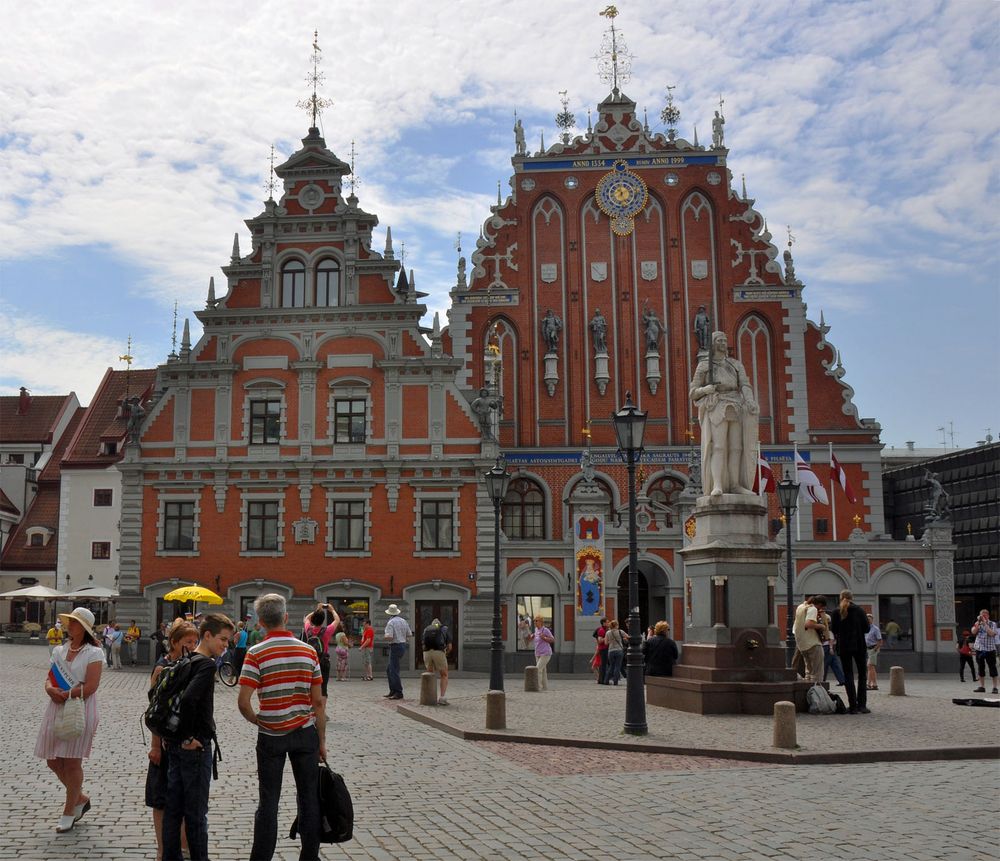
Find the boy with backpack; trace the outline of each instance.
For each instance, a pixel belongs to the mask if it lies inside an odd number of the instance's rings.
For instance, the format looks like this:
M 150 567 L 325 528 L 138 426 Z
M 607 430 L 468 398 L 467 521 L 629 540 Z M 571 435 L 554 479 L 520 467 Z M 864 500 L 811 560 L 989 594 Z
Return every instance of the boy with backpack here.
M 448 683 L 448 668 L 447 653 L 450 649 L 450 638 L 446 629 L 438 619 L 434 619 L 425 629 L 422 634 L 423 658 L 426 670 L 432 673 L 438 672 L 440 679 L 440 694 L 437 701 L 438 705 L 448 705 L 446 694 Z
M 235 625 L 226 615 L 211 612 L 201 622 L 199 644 L 192 654 L 183 657 L 163 673 L 151 692 L 150 708 L 147 712 L 147 726 L 159 735 L 169 750 L 166 805 L 163 818 L 163 861 L 177 861 L 182 858 L 180 835 L 182 820 L 185 826 L 191 861 L 208 861 L 207 815 L 210 786 L 218 750 L 217 743 L 214 756 L 211 746 L 216 737 L 214 714 L 214 685 L 217 659 L 228 649 Z

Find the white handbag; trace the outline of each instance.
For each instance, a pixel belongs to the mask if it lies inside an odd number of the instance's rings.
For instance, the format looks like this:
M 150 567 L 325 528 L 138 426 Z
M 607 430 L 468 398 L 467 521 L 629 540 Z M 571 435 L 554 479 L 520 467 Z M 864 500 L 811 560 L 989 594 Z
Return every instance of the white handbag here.
M 83 697 L 68 699 L 57 712 L 53 726 L 53 734 L 58 740 L 69 741 L 79 738 L 83 734 L 85 721 Z

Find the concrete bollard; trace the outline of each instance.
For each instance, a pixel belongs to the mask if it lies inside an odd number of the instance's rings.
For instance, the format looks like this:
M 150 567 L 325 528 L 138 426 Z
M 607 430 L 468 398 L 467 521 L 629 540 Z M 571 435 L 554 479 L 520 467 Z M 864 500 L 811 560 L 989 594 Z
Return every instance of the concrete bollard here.
M 487 692 L 486 709 L 486 729 L 506 729 L 506 720 L 505 691 L 500 691 L 491 690 Z
M 538 671 L 537 666 L 526 666 L 524 672 L 524 690 L 527 692 L 539 692 Z
M 420 705 L 437 705 L 437 681 L 435 673 L 425 672 L 421 674 L 420 695 Z
M 773 711 L 774 720 L 773 729 L 773 746 L 777 748 L 790 749 L 797 748 L 796 727 L 796 718 L 795 703 L 787 701 L 779 701 L 774 704 Z
M 905 676 L 904 669 L 899 666 L 894 666 L 890 668 L 890 696 L 906 696 L 905 685 Z

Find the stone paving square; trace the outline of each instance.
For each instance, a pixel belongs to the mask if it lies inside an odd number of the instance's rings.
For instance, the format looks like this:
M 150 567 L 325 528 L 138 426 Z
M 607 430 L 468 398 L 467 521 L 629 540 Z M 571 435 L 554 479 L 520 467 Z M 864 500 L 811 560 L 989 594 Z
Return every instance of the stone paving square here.
M 685 859 L 735 861 L 801 861 L 803 834 L 829 859 L 992 861 L 997 857 L 996 803 L 971 808 L 971 786 L 982 799 L 999 797 L 1000 769 L 994 759 L 817 766 L 777 765 L 728 759 L 463 740 L 402 715 L 382 698 L 385 682 L 354 681 L 332 686 L 328 743 L 333 767 L 342 771 L 354 797 L 357 814 L 354 841 L 339 847 L 323 847 L 322 859 L 444 859 L 533 859 L 555 861 Z M 0 645 L 0 720 L 4 729 L 0 775 L 6 790 L 0 809 L 0 861 L 111 861 L 156 858 L 149 812 L 141 803 L 146 760 L 138 719 L 145 701 L 146 673 L 106 671 L 99 693 L 102 722 L 84 773 L 94 808 L 70 834 L 57 835 L 53 829 L 62 805 L 53 775 L 31 754 L 44 699 L 42 685 L 48 658 L 43 647 Z M 217 686 L 216 713 L 222 750 L 221 780 L 213 783 L 209 819 L 213 861 L 239 861 L 249 849 L 256 790 L 252 727 L 235 712 L 236 691 Z M 508 679 L 509 719 L 524 714 L 582 733 L 586 724 L 594 737 L 617 738 L 624 713 L 624 691 L 600 688 L 587 680 L 555 678 L 549 695 L 514 695 L 514 678 Z M 938 704 L 937 719 L 947 724 L 923 737 L 997 741 L 995 712 Z M 449 690 L 449 714 L 473 716 L 488 684 L 486 678 L 457 678 Z M 292 776 L 288 769 L 278 827 L 287 828 L 293 815 Z M 915 709 L 947 680 L 914 681 Z M 755 722 L 733 721 L 734 740 L 752 744 Z M 298 857 L 298 844 L 280 836 L 276 858 L 289 861 Z M 405 678 L 406 707 L 413 707 L 419 680 Z M 873 716 L 899 706 L 875 701 Z M 540 696 L 559 707 L 538 706 Z M 978 822 L 981 834 L 966 826 Z

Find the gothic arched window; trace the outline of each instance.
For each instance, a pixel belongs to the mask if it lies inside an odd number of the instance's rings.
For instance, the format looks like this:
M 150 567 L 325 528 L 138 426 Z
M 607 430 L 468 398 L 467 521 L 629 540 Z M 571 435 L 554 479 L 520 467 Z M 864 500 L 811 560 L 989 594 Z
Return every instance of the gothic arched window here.
M 685 485 L 681 480 L 668 476 L 663 476 L 653 482 L 648 493 L 650 501 L 666 508 L 670 512 L 666 517 L 666 527 L 673 527 L 673 516 L 676 506 L 676 500 Z
M 515 478 L 511 482 L 502 504 L 502 518 L 503 530 L 509 539 L 540 539 L 545 537 L 545 512 L 544 493 L 535 481 L 525 478 Z
M 340 267 L 336 260 L 327 258 L 319 262 L 316 271 L 315 306 L 320 307 L 336 306 L 340 304 Z
M 300 260 L 290 260 L 281 268 L 281 307 L 305 307 L 305 266 Z

